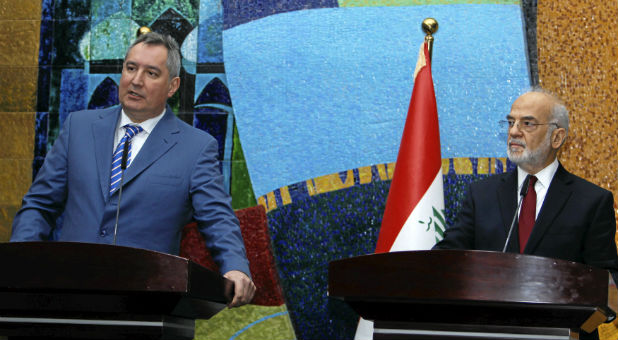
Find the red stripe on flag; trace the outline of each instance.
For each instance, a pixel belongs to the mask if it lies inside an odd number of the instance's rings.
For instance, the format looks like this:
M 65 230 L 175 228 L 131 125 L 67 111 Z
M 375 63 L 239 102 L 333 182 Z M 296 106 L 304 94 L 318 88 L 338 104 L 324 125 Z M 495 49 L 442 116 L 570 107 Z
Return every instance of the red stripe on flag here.
M 422 67 L 416 77 L 406 121 L 399 150 L 395 169 L 389 192 L 375 253 L 389 252 L 391 248 L 405 222 L 434 180 L 441 166 L 440 142 L 437 110 L 429 57 L 426 43 L 424 43 L 424 51 L 426 66 Z

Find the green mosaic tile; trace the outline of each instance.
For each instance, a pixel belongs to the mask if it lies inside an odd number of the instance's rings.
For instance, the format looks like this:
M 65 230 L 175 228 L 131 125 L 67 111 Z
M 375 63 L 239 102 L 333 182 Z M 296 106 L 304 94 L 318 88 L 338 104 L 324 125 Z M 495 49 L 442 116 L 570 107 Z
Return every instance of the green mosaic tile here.
M 135 20 L 141 25 L 149 26 L 161 15 L 171 7 L 183 15 L 182 16 L 190 22 L 192 26 L 197 25 L 199 16 L 199 0 L 161 0 L 157 1 L 143 0 L 133 0 L 132 8 L 133 18 Z
M 123 13 L 116 13 L 92 27 L 91 31 L 84 37 L 80 43 L 80 50 L 87 60 L 123 59 L 128 48 L 135 38 L 137 30 L 140 26 Z
M 232 207 L 235 209 L 240 209 L 255 206 L 257 202 L 253 189 L 251 180 L 240 141 L 236 126 L 234 126 L 232 156 L 231 180 L 230 191 L 232 198 Z
M 282 340 L 291 340 L 296 338 L 285 306 L 270 307 L 251 305 L 247 305 L 239 308 L 225 309 L 217 314 L 209 320 L 196 320 L 195 339 L 200 340 L 231 339 L 242 340 L 259 339 Z

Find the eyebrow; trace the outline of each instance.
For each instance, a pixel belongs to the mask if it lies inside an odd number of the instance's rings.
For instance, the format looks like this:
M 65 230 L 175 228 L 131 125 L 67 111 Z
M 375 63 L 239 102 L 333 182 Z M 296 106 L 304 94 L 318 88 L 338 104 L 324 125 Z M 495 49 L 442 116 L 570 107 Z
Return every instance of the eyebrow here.
M 159 73 L 162 73 L 162 70 L 159 68 L 155 66 L 149 65 L 145 65 L 145 68 L 151 70 L 153 70 Z M 135 66 L 139 66 L 139 64 L 135 62 L 131 61 L 126 61 L 125 63 L 126 65 Z
M 537 120 L 537 118 L 533 116 L 532 116 L 528 115 L 530 116 L 525 116 L 520 118 L 520 120 Z M 508 119 L 516 119 L 510 114 L 509 114 L 505 117 Z

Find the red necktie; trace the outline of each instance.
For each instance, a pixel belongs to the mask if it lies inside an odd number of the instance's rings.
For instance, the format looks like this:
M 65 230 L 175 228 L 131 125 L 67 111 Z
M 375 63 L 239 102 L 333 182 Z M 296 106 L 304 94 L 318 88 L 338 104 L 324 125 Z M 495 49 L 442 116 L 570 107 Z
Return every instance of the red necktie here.
M 537 180 L 536 176 L 531 176 L 529 182 L 528 186 L 528 190 L 522 204 L 519 217 L 519 237 L 520 253 L 522 253 L 528 240 L 535 223 L 536 207 L 536 193 L 534 187 Z

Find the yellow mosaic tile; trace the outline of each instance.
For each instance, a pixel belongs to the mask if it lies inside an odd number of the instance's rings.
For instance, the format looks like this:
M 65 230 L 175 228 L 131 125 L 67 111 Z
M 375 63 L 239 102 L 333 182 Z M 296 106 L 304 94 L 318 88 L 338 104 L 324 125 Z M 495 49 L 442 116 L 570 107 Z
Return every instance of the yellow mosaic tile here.
M 292 201 L 290 194 L 289 189 L 287 186 L 280 188 L 280 192 L 283 205 L 286 205 L 291 203 Z
M 32 160 L 16 159 L 0 159 L 0 181 L 0 205 L 15 205 L 20 204 L 21 200 L 31 185 L 32 177 Z
M 20 21 L 10 20 L 0 20 L 0 52 L 0 66 L 34 66 L 38 65 L 39 40 L 40 32 L 40 21 L 32 20 L 24 20 Z
M 470 158 L 453 158 L 453 163 L 454 169 L 457 174 L 472 174 L 473 172 L 472 162 L 471 162 Z
M 0 242 L 8 242 L 10 237 L 11 231 L 12 222 L 16 213 L 21 205 L 0 205 Z
M 558 94 L 570 110 L 571 126 L 568 139 L 559 158 L 568 170 L 614 192 L 614 197 L 618 196 L 618 119 L 616 113 L 618 109 L 618 32 L 615 28 L 618 23 L 618 2 L 613 1 L 595 0 L 587 1 L 566 0 L 562 1 L 539 1 L 538 6 L 537 35 L 539 62 L 539 80 L 543 87 Z
M 30 67 L 12 67 L 0 66 L 0 95 L 0 112 L 32 112 L 36 111 L 36 100 L 38 67 L 34 66 Z
M 561 1 L 539 1 L 538 6 L 537 31 L 539 76 L 541 86 L 555 93 L 562 98 L 570 112 L 570 126 L 569 137 L 559 157 L 567 169 L 576 174 L 613 192 L 614 197 L 618 197 L 618 117 L 616 113 L 618 109 L 618 33 L 615 29 L 618 22 L 618 3 L 599 0 L 586 1 L 565 0 Z M 599 326 L 600 339 L 618 339 L 617 321 Z M 617 295 L 613 292 L 613 301 Z
M 365 167 L 358 168 L 359 176 L 359 180 L 360 184 L 363 184 L 370 183 L 372 179 L 372 174 L 370 165 L 369 166 Z
M 34 150 L 35 120 L 35 113 L 11 112 L 0 112 L 0 136 L 3 136 L 0 140 L 0 159 L 6 159 L 10 158 L 17 159 L 32 159 Z
M 0 0 L 0 20 L 40 20 L 41 14 L 41 0 Z

